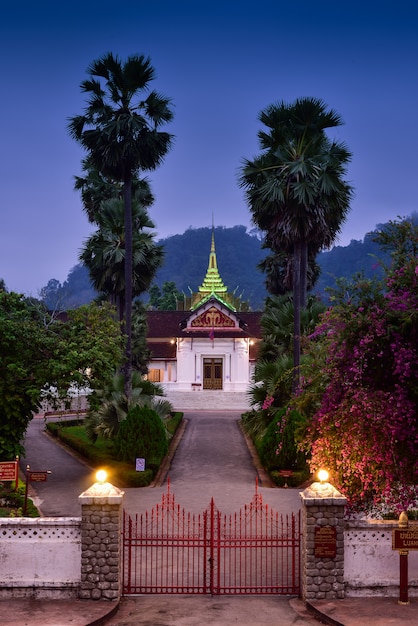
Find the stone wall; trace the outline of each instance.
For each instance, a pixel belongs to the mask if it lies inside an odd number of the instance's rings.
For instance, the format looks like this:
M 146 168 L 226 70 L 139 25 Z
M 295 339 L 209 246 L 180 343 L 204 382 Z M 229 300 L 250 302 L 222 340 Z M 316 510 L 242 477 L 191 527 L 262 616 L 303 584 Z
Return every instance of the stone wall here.
M 117 600 L 121 597 L 122 589 L 122 505 L 124 492 L 109 483 L 97 482 L 78 497 L 82 508 L 82 546 L 80 598 L 95 600 L 105 599 L 110 600 Z
M 344 508 L 347 500 L 329 483 L 314 483 L 301 494 L 302 503 L 302 555 L 301 578 L 301 596 L 304 601 L 323 599 L 343 599 L 345 594 L 344 575 Z M 322 537 L 320 542 L 318 537 Z
M 121 509 L 119 505 L 101 504 L 93 504 L 89 506 L 83 506 L 82 521 L 82 549 L 80 597 L 87 599 L 118 599 L 120 595 L 120 580 L 119 582 L 121 552 L 120 547 L 120 519 Z

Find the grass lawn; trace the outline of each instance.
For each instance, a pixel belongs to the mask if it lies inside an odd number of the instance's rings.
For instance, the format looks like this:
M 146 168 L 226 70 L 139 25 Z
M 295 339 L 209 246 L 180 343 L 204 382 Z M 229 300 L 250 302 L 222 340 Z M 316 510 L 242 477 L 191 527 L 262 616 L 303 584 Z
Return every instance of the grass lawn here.
M 140 472 L 135 469 L 133 460 L 132 464 L 121 462 L 115 458 L 112 441 L 99 436 L 94 443 L 88 438 L 82 420 L 70 420 L 72 421 L 49 422 L 46 427 L 50 434 L 56 437 L 64 444 L 69 447 L 97 469 L 102 468 L 107 470 L 109 474 L 109 481 L 121 487 L 141 487 L 148 486 L 155 477 L 155 471 L 148 469 Z M 176 431 L 182 420 L 183 413 L 175 413 L 166 423 L 168 433 L 172 436 Z

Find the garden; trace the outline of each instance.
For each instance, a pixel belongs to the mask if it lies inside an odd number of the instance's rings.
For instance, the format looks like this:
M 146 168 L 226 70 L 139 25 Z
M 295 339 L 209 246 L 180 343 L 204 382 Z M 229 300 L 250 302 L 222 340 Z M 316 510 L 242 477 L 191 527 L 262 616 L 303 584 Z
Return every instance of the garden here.
M 292 389 L 293 364 L 289 351 L 291 342 L 282 336 L 291 307 L 287 296 L 271 298 L 262 321 L 263 338 L 252 389 L 253 410 L 243 416 L 243 426 L 255 444 L 261 460 L 277 484 L 283 484 L 285 471 L 291 472 L 292 485 L 300 484 L 307 475 L 325 467 L 330 473 L 330 482 L 349 499 L 348 514 L 397 519 L 401 510 L 416 518 L 418 506 L 418 422 L 417 417 L 418 381 L 418 228 L 410 219 L 390 223 L 374 236 L 382 248 L 391 254 L 391 264 L 383 269 L 383 279 L 367 280 L 359 274 L 350 281 L 341 281 L 332 294 L 332 307 L 314 310 L 314 297 L 309 301 L 302 318 L 300 384 L 296 392 Z
M 48 422 L 45 427 L 50 435 L 57 438 L 62 443 L 95 468 L 105 469 L 111 482 L 119 487 L 144 487 L 150 485 L 157 475 L 169 451 L 170 444 L 183 418 L 183 414 L 179 412 L 171 412 L 162 420 L 157 413 L 146 407 L 137 407 L 128 412 L 116 436 L 109 438 L 99 433 L 94 439 L 89 434 L 89 424 L 84 419 Z M 144 459 L 144 468 L 138 471 L 135 466 L 137 458 Z

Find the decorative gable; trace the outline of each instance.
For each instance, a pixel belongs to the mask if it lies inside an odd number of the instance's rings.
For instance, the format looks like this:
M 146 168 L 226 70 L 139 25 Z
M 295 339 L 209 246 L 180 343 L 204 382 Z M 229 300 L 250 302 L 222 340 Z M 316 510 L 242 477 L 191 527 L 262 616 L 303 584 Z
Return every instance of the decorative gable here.
M 237 328 L 237 322 L 223 312 L 217 307 L 212 305 L 207 309 L 190 321 L 189 327 L 194 329 L 201 328 Z

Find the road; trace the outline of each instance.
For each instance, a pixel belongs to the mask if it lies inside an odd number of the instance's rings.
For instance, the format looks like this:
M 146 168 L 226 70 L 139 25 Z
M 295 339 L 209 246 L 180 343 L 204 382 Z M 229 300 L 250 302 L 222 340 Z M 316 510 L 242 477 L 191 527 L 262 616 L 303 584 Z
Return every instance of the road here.
M 240 412 L 204 411 L 196 412 L 186 411 L 184 417 L 187 423 L 183 436 L 173 458 L 168 474 L 171 492 L 182 507 L 193 512 L 199 512 L 205 510 L 213 497 L 218 508 L 225 513 L 233 513 L 250 502 L 256 490 L 257 471 L 238 423 Z M 95 481 L 94 471 L 44 432 L 44 422 L 42 418 L 35 418 L 30 422 L 25 439 L 26 456 L 21 459 L 21 469 L 29 463 L 32 471 L 52 470 L 46 482 L 30 485 L 36 492 L 36 503 L 44 516 L 80 516 L 82 511 L 77 497 Z M 160 501 L 167 488 L 167 480 L 162 486 L 137 489 L 125 489 L 124 507 L 130 512 L 149 509 Z M 298 510 L 300 506 L 299 489 L 274 489 L 258 486 L 264 502 L 280 512 L 289 512 Z
M 149 510 L 160 501 L 168 487 L 179 505 L 192 512 L 200 512 L 206 509 L 213 497 L 218 509 L 225 513 L 234 513 L 251 501 L 256 491 L 270 507 L 286 514 L 300 508 L 299 490 L 270 488 L 257 485 L 258 474 L 248 447 L 238 425 L 240 414 L 236 412 L 207 411 L 203 412 L 185 412 L 186 427 L 168 472 L 169 488 L 166 479 L 161 486 L 125 490 L 124 507 L 130 513 Z M 123 598 L 115 616 L 106 621 L 107 626 L 196 626 L 203 623 L 213 626 L 230 626 L 235 623 L 244 626 L 264 625 L 289 626 L 314 626 L 319 623 L 309 615 L 300 599 L 274 596 L 172 596 L 151 595 Z M 52 470 L 46 483 L 36 483 L 36 502 L 44 516 L 80 516 L 81 512 L 78 496 L 94 482 L 94 472 L 45 433 L 43 419 L 37 418 L 30 423 L 25 440 L 26 456 L 20 460 L 23 468 L 29 463 L 33 471 Z
M 51 471 L 46 482 L 30 483 L 30 496 L 35 491 L 37 496 L 33 499 L 44 517 L 81 517 L 81 507 L 77 497 L 94 482 L 94 471 L 46 434 L 43 417 L 35 417 L 29 424 L 24 443 L 26 455 L 20 459 L 20 468 L 25 474 L 27 463 L 32 471 Z

